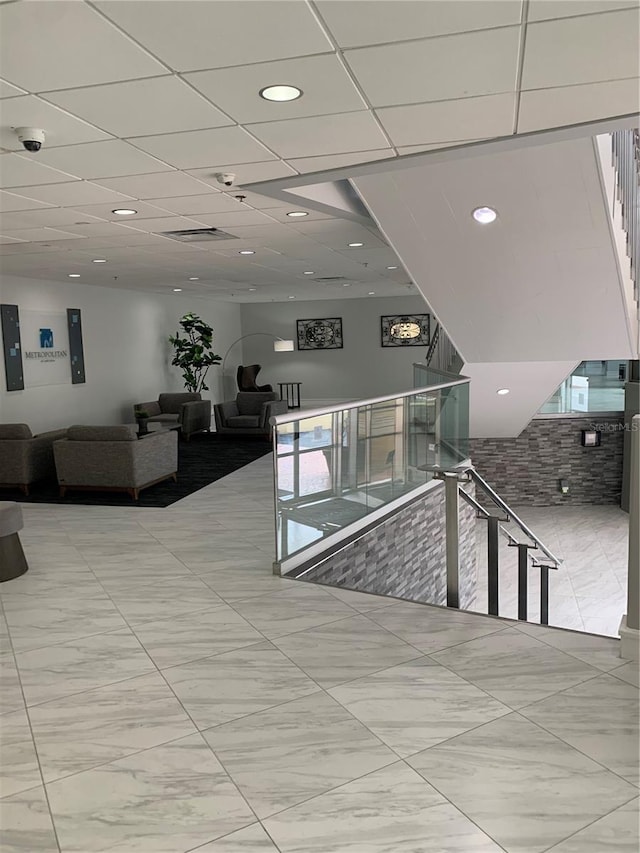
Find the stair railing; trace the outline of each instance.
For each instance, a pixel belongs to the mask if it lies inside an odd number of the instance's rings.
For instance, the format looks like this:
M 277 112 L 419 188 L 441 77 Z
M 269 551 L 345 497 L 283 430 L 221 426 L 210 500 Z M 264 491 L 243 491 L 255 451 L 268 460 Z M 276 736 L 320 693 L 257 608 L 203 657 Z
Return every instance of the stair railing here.
M 458 373 L 462 367 L 463 361 L 453 344 L 442 328 L 441 324 L 438 322 L 432 336 L 426 357 L 426 363 L 428 367 L 451 373 Z
M 640 265 L 640 131 L 637 129 L 616 131 L 612 135 L 612 155 L 616 176 L 617 196 L 622 212 L 622 224 L 627 236 L 627 254 L 630 259 L 631 273 L 636 301 L 640 302 L 638 266 Z
M 476 511 L 476 517 L 487 522 L 487 558 L 488 614 L 500 617 L 499 586 L 500 576 L 499 553 L 499 534 L 507 538 L 509 546 L 518 549 L 518 620 L 527 621 L 528 617 L 529 568 L 539 569 L 540 587 L 540 624 L 549 625 L 549 571 L 558 569 L 562 562 L 533 532 L 472 466 L 462 466 L 451 470 L 434 470 L 434 477 L 443 480 L 445 484 L 446 555 L 447 575 L 447 606 L 459 608 L 458 582 L 459 574 L 459 522 L 458 501 L 460 497 Z M 464 489 L 464 484 L 473 484 L 490 499 L 503 514 L 499 515 L 485 509 L 477 500 Z M 529 541 L 522 542 L 515 538 L 503 525 L 508 522 L 513 522 Z M 543 557 L 537 560 L 535 552 L 541 552 Z

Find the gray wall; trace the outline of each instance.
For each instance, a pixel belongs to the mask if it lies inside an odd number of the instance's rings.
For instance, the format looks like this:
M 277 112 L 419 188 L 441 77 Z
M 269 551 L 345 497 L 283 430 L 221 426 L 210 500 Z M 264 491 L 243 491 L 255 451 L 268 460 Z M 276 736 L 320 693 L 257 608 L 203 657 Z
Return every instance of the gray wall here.
M 274 354 L 272 341 L 265 337 L 251 338 L 243 342 L 245 364 L 258 363 L 263 366 L 258 382 L 275 384 L 280 381 L 302 381 L 302 400 L 304 405 L 322 404 L 326 402 L 350 400 L 387 394 L 408 389 L 412 386 L 412 363 L 425 360 L 427 347 L 382 348 L 380 341 L 380 315 L 420 313 L 429 313 L 429 309 L 421 296 L 399 296 L 394 298 L 347 299 L 243 305 L 241 309 L 242 334 L 265 332 L 296 341 L 296 319 L 341 317 L 343 321 L 344 348 L 340 350 L 298 351 Z M 232 390 L 237 366 L 243 353 L 237 346 L 226 361 L 227 386 Z
M 584 417 L 536 419 L 516 438 L 487 438 L 470 440 L 470 456 L 478 471 L 508 504 L 534 506 L 596 504 L 619 504 L 621 495 L 624 433 L 622 416 L 604 416 L 593 413 Z M 596 448 L 581 447 L 581 430 L 592 428 L 599 424 L 602 431 L 602 445 Z M 570 492 L 562 496 L 559 487 L 559 479 L 568 481 Z
M 431 604 L 446 605 L 445 530 L 444 484 L 438 484 L 424 496 L 318 565 L 305 575 L 305 580 Z M 475 599 L 476 567 L 476 520 L 474 510 L 461 500 L 460 505 L 460 605 L 464 608 L 471 608 Z
M 132 403 L 156 399 L 159 392 L 184 390 L 180 371 L 170 365 L 173 352 L 167 337 L 177 331 L 179 318 L 188 311 L 196 312 L 214 327 L 214 350 L 222 355 L 231 342 L 241 335 L 239 305 L 180 294 L 153 294 L 65 282 L 56 282 L 4 276 L 0 282 L 0 302 L 18 305 L 21 311 L 65 312 L 68 307 L 81 309 L 87 384 L 72 385 L 70 380 L 65 384 L 31 387 L 7 393 L 1 354 L 0 359 L 0 419 L 4 422 L 25 422 L 36 432 L 67 426 L 71 423 L 100 424 L 132 421 Z M 215 366 L 209 371 L 207 383 L 211 390 L 204 394 L 216 402 L 222 399 L 221 367 Z

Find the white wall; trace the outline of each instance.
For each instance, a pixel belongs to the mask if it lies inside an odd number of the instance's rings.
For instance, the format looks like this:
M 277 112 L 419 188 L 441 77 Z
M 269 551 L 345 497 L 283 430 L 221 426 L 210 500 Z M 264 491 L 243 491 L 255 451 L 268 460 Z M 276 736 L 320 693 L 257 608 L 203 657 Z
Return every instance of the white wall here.
M 18 305 L 20 310 L 63 312 L 68 308 L 81 308 L 86 376 L 86 384 L 78 385 L 65 384 L 27 388 L 22 391 L 7 392 L 4 376 L 4 363 L 0 367 L 0 421 L 5 422 L 25 422 L 36 432 L 77 423 L 111 423 L 132 422 L 132 403 L 157 399 L 159 392 L 184 390 L 180 372 L 171 367 L 172 348 L 168 342 L 168 335 L 177 331 L 179 318 L 188 311 L 196 312 L 214 328 L 214 351 L 223 356 L 230 343 L 241 335 L 239 305 L 173 293 L 167 296 L 67 283 L 3 277 L 0 283 L 0 302 Z M 220 367 L 211 367 L 207 384 L 211 390 L 205 395 L 216 401 L 223 399 Z
M 380 315 L 430 313 L 422 296 L 401 296 L 387 298 L 369 298 L 257 304 L 241 306 L 242 334 L 265 332 L 296 341 L 296 319 L 342 317 L 344 348 L 336 350 L 300 351 L 275 354 L 272 342 L 266 337 L 254 337 L 244 341 L 244 362 L 239 361 L 241 354 L 234 349 L 228 360 L 225 374 L 230 382 L 239 363 L 263 365 L 257 382 L 272 384 L 276 391 L 278 381 L 300 381 L 303 406 L 383 395 L 412 388 L 412 363 L 425 360 L 427 347 L 381 348 Z

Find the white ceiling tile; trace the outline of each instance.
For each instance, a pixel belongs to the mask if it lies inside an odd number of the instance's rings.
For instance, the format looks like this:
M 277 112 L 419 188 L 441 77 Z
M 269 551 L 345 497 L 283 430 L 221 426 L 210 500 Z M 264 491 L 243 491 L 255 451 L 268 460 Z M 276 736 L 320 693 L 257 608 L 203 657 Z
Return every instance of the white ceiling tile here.
M 210 192 L 209 186 L 180 171 L 168 172 L 118 178 L 100 179 L 98 183 L 102 186 L 125 194 L 136 199 L 159 199 L 177 196 L 196 195 Z
M 209 227 L 219 228 L 223 230 L 237 226 L 268 224 L 274 223 L 268 215 L 259 211 L 249 210 L 240 210 L 236 212 L 214 214 L 203 214 L 197 217 L 199 220 Z
M 150 137 L 139 137 L 130 139 L 137 147 L 180 169 L 194 169 L 212 165 L 220 161 L 253 162 L 275 159 L 273 154 L 240 127 L 224 127 L 222 128 L 169 134 Z
M 133 0 L 119 2 L 106 1 L 95 5 L 154 54 L 179 71 L 184 71 L 232 66 L 332 51 L 332 46 L 306 3 L 283 0 L 257 1 L 218 0 L 214 3 L 169 0 L 154 4 L 153 12 L 149 13 L 149 3 Z
M 259 193 L 243 189 L 237 190 L 232 189 L 223 193 L 237 204 L 240 202 L 240 209 L 252 208 L 267 211 L 271 209 L 284 207 L 289 210 L 291 206 L 289 202 L 282 201 Z M 237 197 L 241 196 L 242 200 Z
M 40 241 L 44 242 L 74 239 L 79 239 L 77 235 L 55 229 L 43 228 L 37 229 L 15 230 L 8 230 L 3 232 L 4 236 L 13 237 L 20 240 L 24 240 L 32 242 Z
M 207 213 L 234 212 L 242 210 L 242 203 L 229 195 L 213 191 L 208 194 L 151 200 L 152 204 L 155 200 L 169 211 L 181 215 L 190 215 Z
M 79 81 L 87 85 L 151 76 L 166 73 L 166 68 L 84 3 L 67 0 L 51 2 L 6 3 L 0 6 L 0 28 L 3 32 L 1 68 L 4 79 L 31 92 L 77 87 Z
M 74 180 L 74 174 L 65 174 L 33 158 L 41 156 L 37 154 L 26 156 L 13 153 L 0 154 L 0 187 L 6 188 L 15 187 L 24 187 L 42 184 L 53 184 L 59 182 L 66 182 Z
M 373 106 L 379 106 L 418 103 L 513 91 L 516 85 L 520 36 L 520 27 L 510 27 L 502 29 L 482 31 L 414 42 L 346 51 L 345 58 Z
M 640 64 L 640 12 L 638 9 L 531 24 L 527 28 L 522 79 L 522 89 L 546 88 L 637 77 Z
M 69 183 L 63 183 L 52 185 L 32 186 L 21 189 L 21 194 L 39 201 L 59 206 L 72 206 L 96 204 L 104 203 L 105 207 L 109 204 L 109 211 L 115 206 L 126 206 L 121 203 L 131 201 L 127 196 L 86 181 L 76 181 Z M 104 214 L 96 211 L 95 215 L 100 217 Z
M 251 129 L 254 134 L 283 158 L 303 157 L 357 151 L 376 150 L 387 146 L 387 141 L 371 113 L 366 111 L 335 115 L 280 121 L 252 125 Z
M 62 226 L 62 230 L 67 230 L 64 226 L 73 225 L 83 218 L 74 209 L 58 208 L 49 208 L 49 209 L 4 213 L 0 213 L 0 227 L 7 229 L 15 229 L 49 227 L 57 227 Z M 91 217 L 93 223 L 98 224 L 101 220 Z
M 137 201 L 133 205 L 129 199 L 125 199 L 123 203 L 118 202 L 115 206 L 112 202 L 89 204 L 74 204 L 74 209 L 78 212 L 91 216 L 95 216 L 110 221 L 114 221 L 124 225 L 132 225 L 141 218 L 147 219 L 152 218 L 167 217 L 167 210 L 147 202 Z M 113 213 L 113 208 L 128 208 L 137 210 L 137 215 L 129 216 L 123 216 Z
M 228 69 L 192 73 L 185 76 L 193 85 L 238 122 L 249 123 L 361 110 L 366 108 L 366 104 L 339 59 L 334 55 L 322 55 Z M 283 82 L 299 87 L 303 93 L 302 97 L 290 102 L 271 102 L 259 97 L 259 91 L 267 85 Z
M 93 224 L 69 225 L 65 227 L 66 231 L 80 237 L 93 238 L 116 238 L 124 240 L 131 236 L 131 229 L 121 224 L 113 222 L 102 222 Z
M 128 223 L 128 227 L 143 231 L 149 233 L 160 233 L 169 231 L 182 230 L 198 229 L 206 226 L 200 221 L 191 218 L 177 217 L 170 217 L 146 219 L 136 219 L 136 221 Z
M 510 25 L 520 23 L 522 0 L 456 0 L 430 0 L 426 3 L 413 0 L 378 0 L 371 9 L 359 0 L 321 0 L 316 5 L 340 47 L 350 47 L 417 39 Z
M 27 255 L 51 253 L 61 251 L 63 247 L 62 241 L 51 245 L 43 245 L 42 243 L 16 242 L 0 246 L 0 253 L 5 259 L 2 263 L 3 272 L 8 272 L 6 256 L 19 255 L 20 257 L 15 259 L 15 263 L 22 266 L 23 260 L 22 256 Z
M 30 95 L 8 99 L 1 107 L 0 146 L 9 150 L 25 151 L 13 128 L 24 126 L 41 128 L 45 130 L 45 142 L 42 150 L 51 147 L 101 140 L 109 138 L 108 134 L 50 104 L 35 96 Z
M 306 173 L 344 167 L 350 165 L 361 164 L 383 159 L 396 157 L 394 150 L 389 148 L 379 150 L 363 151 L 353 153 L 289 159 L 288 163 L 301 173 Z
M 245 185 L 295 175 L 296 171 L 285 163 L 281 161 L 263 162 L 222 164 L 202 169 L 188 170 L 188 174 L 218 189 L 223 188 L 215 176 L 217 172 L 237 174 L 234 189 L 238 189 Z
M 25 94 L 24 90 L 10 84 L 3 80 L 0 80 L 0 99 L 10 98 Z
M 515 94 L 503 94 L 412 106 L 403 106 L 377 110 L 378 116 L 395 145 L 402 146 L 470 139 L 486 138 L 511 134 L 513 130 L 515 103 Z
M 171 170 L 171 167 L 141 151 L 123 140 L 112 140 L 71 146 L 59 149 L 43 150 L 40 156 L 43 162 L 56 168 L 62 169 L 85 179 L 152 173 Z
M 527 18 L 528 22 L 584 15 L 602 12 L 609 12 L 620 9 L 638 7 L 640 0 L 529 0 Z
M 18 211 L 35 210 L 50 207 L 47 204 L 4 191 L 0 191 L 0 211 Z
M 640 104 L 640 78 L 567 87 L 543 89 L 521 92 L 518 126 L 519 133 L 557 126 L 561 126 L 594 120 L 610 116 L 618 116 L 638 111 Z
M 64 91 L 45 95 L 51 102 L 119 137 L 150 135 L 228 125 L 234 123 L 189 86 L 175 76 L 167 76 Z

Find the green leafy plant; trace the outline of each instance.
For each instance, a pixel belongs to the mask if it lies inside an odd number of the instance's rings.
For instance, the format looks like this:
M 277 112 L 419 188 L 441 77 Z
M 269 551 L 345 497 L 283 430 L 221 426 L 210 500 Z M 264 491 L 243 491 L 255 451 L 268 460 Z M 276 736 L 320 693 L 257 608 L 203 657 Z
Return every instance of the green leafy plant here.
M 221 357 L 213 352 L 213 328 L 194 313 L 187 313 L 180 319 L 179 323 L 184 333 L 183 337 L 179 331 L 169 339 L 175 350 L 175 355 L 171 363 L 181 369 L 186 390 L 193 392 L 200 392 L 209 390 L 205 382 L 206 376 L 210 367 L 221 362 Z

